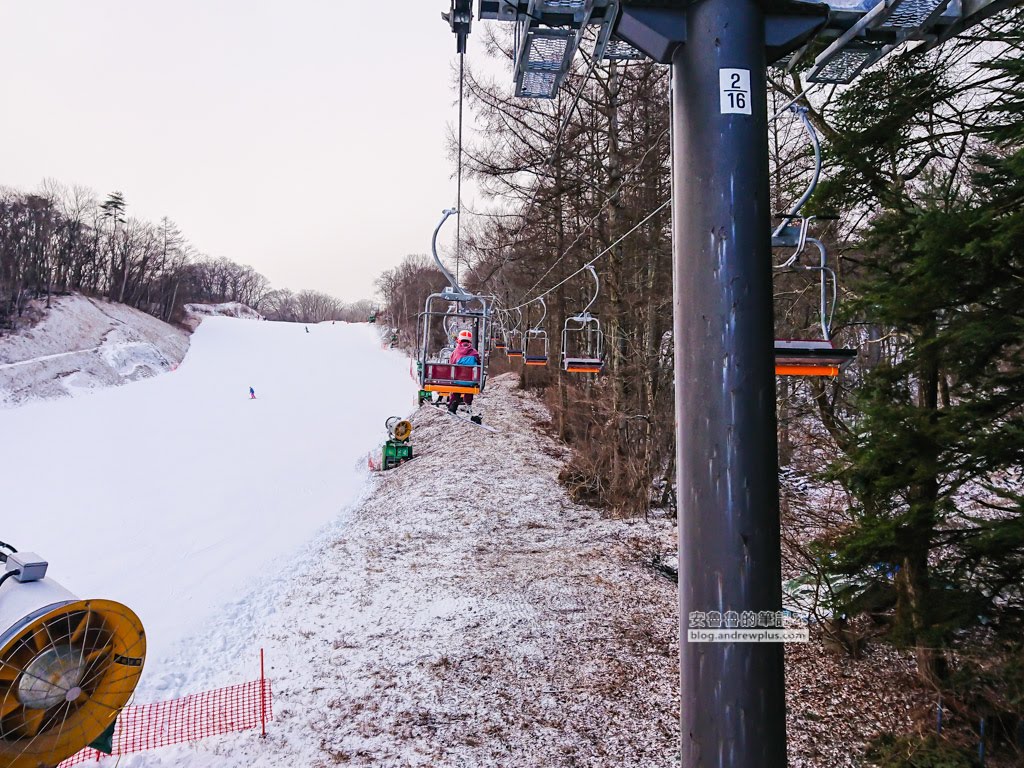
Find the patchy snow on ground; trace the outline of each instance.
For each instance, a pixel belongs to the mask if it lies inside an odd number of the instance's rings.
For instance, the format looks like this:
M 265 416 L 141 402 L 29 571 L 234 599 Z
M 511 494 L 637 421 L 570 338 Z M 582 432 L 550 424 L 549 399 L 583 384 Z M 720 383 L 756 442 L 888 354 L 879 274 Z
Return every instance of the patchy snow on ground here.
M 42 319 L 35 326 L 0 337 L 0 409 L 32 400 L 67 396 L 150 377 L 170 370 L 180 362 L 188 348 L 189 338 L 186 332 L 127 306 L 77 295 L 53 297 L 50 310 L 41 310 Z
M 175 644 L 233 607 L 264 574 L 283 568 L 295 572 L 311 566 L 295 559 L 295 554 L 362 492 L 367 481 L 366 452 L 380 440 L 387 416 L 408 411 L 417 391 L 402 355 L 382 350 L 371 326 L 342 324 L 309 326 L 208 317 L 193 336 L 190 351 L 176 371 L 125 386 L 97 389 L 87 396 L 39 401 L 0 411 L 0 470 L 4 478 L 0 512 L 0 538 L 24 550 L 37 552 L 50 561 L 50 575 L 80 597 L 117 599 L 136 611 L 146 627 L 150 653 L 142 684 L 163 676 L 163 659 L 175 652 Z M 251 666 L 231 666 L 234 683 L 255 677 Z M 193 648 L 197 658 L 212 653 L 208 648 Z M 235 665 L 233 657 L 221 656 L 224 666 Z M 195 680 L 195 690 L 203 690 L 206 681 Z
M 674 584 L 643 564 L 643 554 L 670 530 L 669 524 L 604 520 L 596 511 L 569 502 L 557 479 L 564 451 L 536 425 L 547 418 L 542 406 L 515 387 L 515 375 L 493 378 L 480 402 L 496 436 L 425 405 L 414 417 L 414 460 L 390 472 L 375 474 L 371 491 L 298 556 L 276 559 L 263 580 L 182 644 L 180 655 L 142 690 L 140 701 L 231 682 L 254 672 L 260 646 L 265 648 L 277 715 L 265 741 L 250 733 L 225 736 L 121 759 L 127 767 L 381 766 L 674 766 L 678 761 L 676 604 Z

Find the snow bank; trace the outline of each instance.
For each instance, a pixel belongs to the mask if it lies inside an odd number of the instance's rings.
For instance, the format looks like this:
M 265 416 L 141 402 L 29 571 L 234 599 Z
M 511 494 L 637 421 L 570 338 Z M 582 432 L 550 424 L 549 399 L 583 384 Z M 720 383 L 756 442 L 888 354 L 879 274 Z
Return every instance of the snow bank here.
M 262 315 L 247 305 L 237 302 L 227 302 L 214 304 L 204 304 L 192 303 L 184 305 L 185 312 L 203 316 L 213 316 L 232 317 L 240 319 L 247 319 L 260 320 L 264 319 Z
M 0 337 L 0 408 L 13 406 L 31 400 L 68 396 L 150 377 L 171 369 L 180 362 L 188 348 L 188 336 L 184 331 L 127 306 L 74 295 L 53 298 L 51 307 L 35 327 Z
M 53 577 L 80 596 L 116 599 L 137 610 L 146 626 L 151 655 L 142 680 L 161 676 L 162 662 L 177 641 L 202 629 L 205 623 L 228 612 L 266 572 L 298 574 L 311 568 L 294 554 L 359 494 L 366 480 L 366 452 L 382 438 L 386 416 L 408 411 L 416 395 L 405 357 L 382 350 L 373 330 L 362 325 L 298 325 L 209 317 L 195 333 L 189 354 L 175 372 L 128 386 L 95 391 L 90 397 L 37 402 L 0 412 L 0 468 L 5 478 L 0 519 L 0 539 L 47 557 Z M 198 656 L 210 655 L 209 648 L 189 648 Z M 131 367 L 132 363 L 111 358 L 110 365 Z M 249 399 L 249 387 L 254 386 L 258 399 Z

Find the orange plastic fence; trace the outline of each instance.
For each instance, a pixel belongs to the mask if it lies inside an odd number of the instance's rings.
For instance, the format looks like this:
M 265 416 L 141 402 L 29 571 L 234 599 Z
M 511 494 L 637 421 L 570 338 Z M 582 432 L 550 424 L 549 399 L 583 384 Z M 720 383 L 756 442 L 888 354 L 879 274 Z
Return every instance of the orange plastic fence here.
M 273 719 L 270 680 L 262 679 L 238 685 L 191 695 L 165 702 L 126 707 L 118 717 L 113 738 L 113 756 L 125 755 L 229 733 L 264 727 L 267 722 Z M 108 756 L 88 747 L 61 763 L 57 768 L 65 768 L 96 761 Z

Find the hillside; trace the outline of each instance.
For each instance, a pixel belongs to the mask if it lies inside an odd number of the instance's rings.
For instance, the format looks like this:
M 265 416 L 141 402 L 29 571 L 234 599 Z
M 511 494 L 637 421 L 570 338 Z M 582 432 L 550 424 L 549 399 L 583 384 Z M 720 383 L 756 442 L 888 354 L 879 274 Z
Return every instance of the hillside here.
M 0 409 L 32 400 L 71 396 L 96 389 L 144 379 L 172 369 L 180 363 L 188 349 L 189 337 L 187 332 L 125 305 L 106 302 L 77 295 L 53 297 L 51 309 L 45 310 L 38 301 L 29 311 L 40 319 L 35 325 L 0 336 Z

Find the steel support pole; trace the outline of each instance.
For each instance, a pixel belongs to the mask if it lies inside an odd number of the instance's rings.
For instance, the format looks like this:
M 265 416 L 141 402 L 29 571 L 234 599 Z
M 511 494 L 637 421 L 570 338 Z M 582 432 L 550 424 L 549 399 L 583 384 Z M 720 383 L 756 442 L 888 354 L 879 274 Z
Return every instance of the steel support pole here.
M 700 0 L 687 8 L 686 42 L 676 48 L 672 60 L 673 222 L 674 290 L 680 570 L 679 589 L 681 627 L 681 755 L 684 768 L 784 768 L 786 764 L 783 647 L 777 643 L 688 641 L 688 630 L 710 612 L 775 612 L 781 609 L 781 582 L 770 252 L 764 15 L 757 0 Z M 750 114 L 723 112 L 727 106 L 742 109 L 748 98 Z M 748 96 L 740 98 L 736 86 L 745 86 Z

